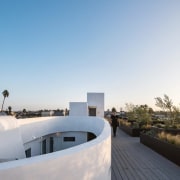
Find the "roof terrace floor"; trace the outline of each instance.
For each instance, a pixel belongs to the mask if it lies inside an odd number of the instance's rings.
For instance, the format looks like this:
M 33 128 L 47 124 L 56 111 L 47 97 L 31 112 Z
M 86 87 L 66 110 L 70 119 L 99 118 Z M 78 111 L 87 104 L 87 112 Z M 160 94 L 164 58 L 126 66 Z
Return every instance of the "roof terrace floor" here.
M 139 137 L 131 137 L 118 128 L 117 129 L 117 135 L 116 137 L 112 137 L 112 159 L 111 180 L 179 180 L 180 178 L 180 167 L 162 156 L 157 153 L 144 145 L 140 143 Z

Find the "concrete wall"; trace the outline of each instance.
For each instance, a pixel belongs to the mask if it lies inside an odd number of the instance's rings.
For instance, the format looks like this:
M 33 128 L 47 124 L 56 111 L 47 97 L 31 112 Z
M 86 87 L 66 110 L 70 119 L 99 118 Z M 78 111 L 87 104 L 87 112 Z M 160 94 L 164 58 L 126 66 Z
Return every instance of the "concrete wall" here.
M 103 119 L 95 117 L 47 117 L 49 118 L 43 117 L 45 118 L 34 118 L 19 120 L 20 129 L 22 134 L 23 139 L 23 143 L 26 143 L 37 137 L 41 137 L 51 133 L 73 131 L 93 132 L 97 137 L 96 139 L 68 149 L 26 159 L 15 161 L 0 163 L 0 175 L 1 179 L 14 179 L 14 177 L 19 180 L 27 180 L 31 179 L 36 180 L 42 179 L 47 180 L 51 179 L 52 180 L 62 179 L 75 180 L 85 180 L 89 179 L 96 180 L 110 180 L 111 178 L 111 130 L 108 122 Z
M 97 115 L 95 116 L 102 117 L 103 119 L 104 115 L 104 93 L 87 93 L 87 99 L 88 107 L 96 107 L 96 113 Z
M 69 104 L 70 108 L 70 112 L 69 116 L 88 116 L 88 107 L 86 102 L 70 102 Z

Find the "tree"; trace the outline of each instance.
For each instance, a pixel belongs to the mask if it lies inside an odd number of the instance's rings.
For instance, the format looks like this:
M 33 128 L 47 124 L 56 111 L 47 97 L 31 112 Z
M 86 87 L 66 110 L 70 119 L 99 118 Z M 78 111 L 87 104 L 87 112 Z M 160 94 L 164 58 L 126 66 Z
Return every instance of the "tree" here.
M 27 110 L 25 108 L 22 110 L 23 114 L 26 114 L 27 112 Z
M 136 118 L 135 107 L 137 107 L 133 104 L 131 103 L 126 103 L 125 106 L 126 112 L 127 110 L 127 115 L 129 120 L 135 120 Z
M 142 124 L 143 125 L 147 125 L 146 126 L 150 124 L 151 120 L 151 118 L 150 109 L 153 109 L 151 108 L 149 108 L 148 105 L 145 104 L 145 105 L 136 106 L 135 110 L 137 118 L 137 123 L 138 121 L 140 128 Z
M 179 115 L 180 113 L 180 109 L 178 107 L 174 106 L 173 105 L 173 110 L 172 114 L 173 118 L 173 124 L 178 123 L 176 124 L 180 124 L 180 119 Z
M 157 97 L 155 98 L 156 102 L 155 106 L 156 104 L 156 106 L 161 108 L 163 111 L 167 112 L 166 115 L 168 119 L 169 117 L 169 121 L 170 119 L 172 125 L 174 125 L 175 121 L 178 117 L 179 113 L 179 109 L 175 106 L 173 104 L 172 100 L 165 94 L 164 93 L 164 97 L 163 99 L 159 97 Z
M 149 109 L 149 114 L 151 114 L 151 116 L 154 112 L 154 111 L 150 106 Z
M 153 111 L 152 108 L 148 107 L 148 105 L 144 104 L 146 105 L 135 105 L 130 103 L 126 103 L 126 107 L 128 118 L 128 119 L 132 121 L 136 121 L 136 122 L 138 125 L 140 127 L 144 125 L 146 125 L 146 126 L 150 124 L 151 120 L 151 111 Z
M 165 94 L 164 95 L 164 100 L 163 98 L 165 109 L 167 109 L 168 113 L 169 111 L 170 117 L 172 117 L 172 113 L 173 103 L 171 99 Z
M 116 112 L 116 108 L 114 106 L 112 109 L 112 112 Z
M 155 100 L 156 101 L 155 105 L 160 108 L 164 111 L 165 109 L 165 105 L 162 98 L 160 97 L 156 97 Z
M 165 111 L 168 110 L 170 112 L 171 112 L 173 107 L 173 103 L 171 99 L 165 94 L 164 93 L 164 98 L 163 99 L 159 97 L 157 97 L 155 98 L 156 102 L 155 106 L 156 105 L 158 107 L 159 107 Z
M 4 97 L 2 105 L 1 111 L 3 111 L 4 101 L 5 103 L 5 98 L 9 96 L 9 94 L 8 90 L 4 90 L 2 93 Z
M 11 115 L 11 113 L 12 107 L 10 106 L 8 106 L 8 112 L 9 110 L 8 114 Z

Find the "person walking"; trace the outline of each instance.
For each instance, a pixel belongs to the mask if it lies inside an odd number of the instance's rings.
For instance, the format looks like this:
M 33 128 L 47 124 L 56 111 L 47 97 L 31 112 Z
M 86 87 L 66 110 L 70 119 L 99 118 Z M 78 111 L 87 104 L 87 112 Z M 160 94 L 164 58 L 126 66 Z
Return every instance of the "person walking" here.
M 114 108 L 112 108 L 112 112 L 111 117 L 112 122 L 111 122 L 113 130 L 113 135 L 115 138 L 117 129 L 118 123 L 118 118 L 116 114 L 116 109 Z

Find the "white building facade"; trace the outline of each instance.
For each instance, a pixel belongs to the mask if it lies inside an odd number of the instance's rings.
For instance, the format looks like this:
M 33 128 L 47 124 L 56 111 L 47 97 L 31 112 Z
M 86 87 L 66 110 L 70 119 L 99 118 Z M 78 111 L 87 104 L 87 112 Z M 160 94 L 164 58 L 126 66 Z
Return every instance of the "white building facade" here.
M 44 117 L 24 119 L 17 119 L 10 117 L 0 116 L 0 173 L 0 178 L 4 180 L 14 179 L 14 177 L 19 180 L 27 180 L 31 179 L 36 180 L 42 179 L 53 180 L 61 179 L 76 180 L 97 180 L 111 180 L 111 129 L 109 123 L 104 119 L 100 117 L 92 117 L 88 116 L 88 108 L 87 103 L 78 104 L 70 103 L 72 112 L 71 116 L 51 117 Z M 92 104 L 97 108 L 98 104 Z M 76 113 L 75 109 L 80 111 Z
M 87 93 L 87 102 L 70 102 L 70 116 L 93 116 L 100 117 L 104 118 L 104 93 Z

